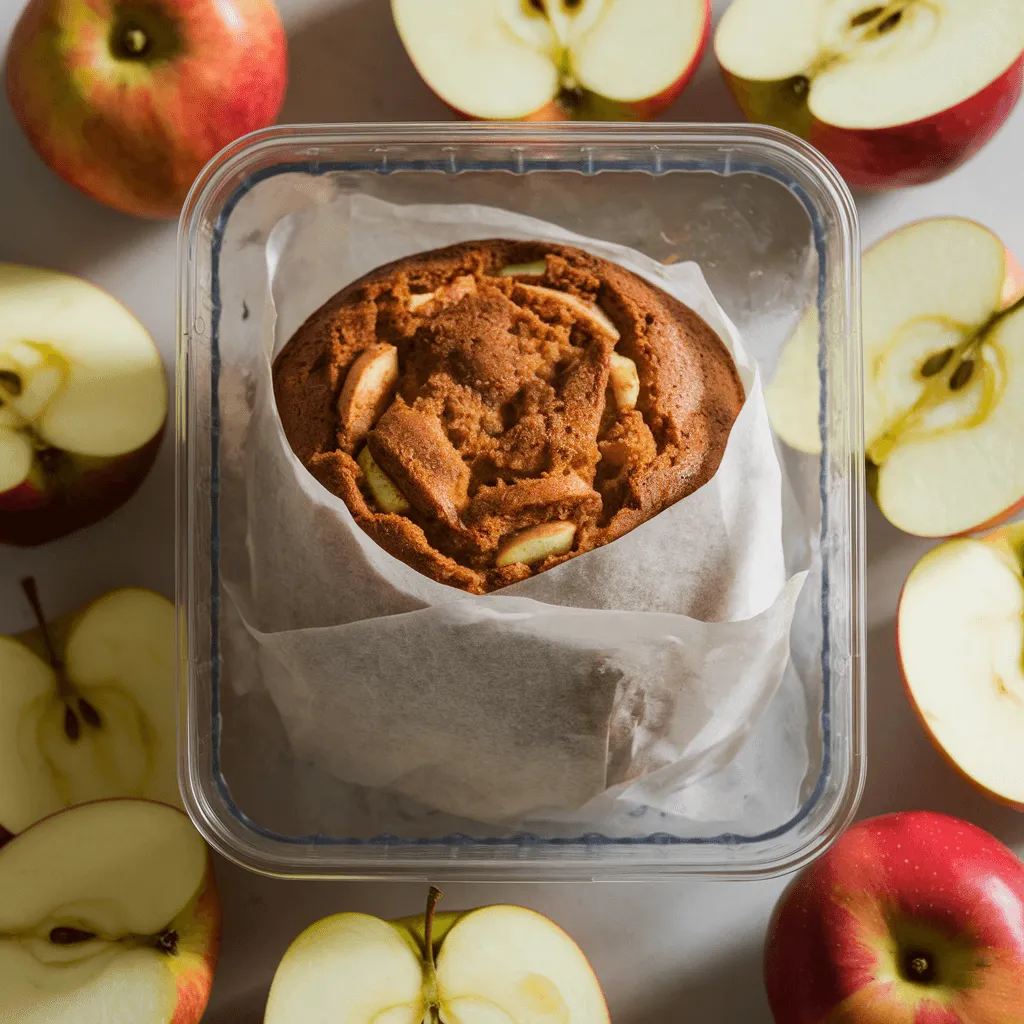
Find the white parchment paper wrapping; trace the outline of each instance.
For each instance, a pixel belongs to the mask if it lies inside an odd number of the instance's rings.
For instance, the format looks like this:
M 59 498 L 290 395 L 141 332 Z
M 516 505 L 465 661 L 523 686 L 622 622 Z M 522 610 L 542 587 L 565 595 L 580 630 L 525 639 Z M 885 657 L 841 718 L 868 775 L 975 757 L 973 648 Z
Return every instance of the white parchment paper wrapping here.
M 579 236 L 528 217 L 480 206 L 397 206 L 364 196 L 342 196 L 321 208 L 285 218 L 271 236 L 267 254 L 273 296 L 265 312 L 266 348 L 254 374 L 254 408 L 241 449 L 247 490 L 246 554 L 222 565 L 228 595 L 250 641 L 248 668 L 273 697 L 297 757 L 317 763 L 342 782 L 385 791 L 467 819 L 506 824 L 583 818 L 593 821 L 637 804 L 669 813 L 685 813 L 687 786 L 720 770 L 737 755 L 780 684 L 788 659 L 790 625 L 805 573 L 785 579 L 782 541 L 781 478 L 755 365 L 694 264 L 664 266 L 630 249 Z M 490 237 L 541 239 L 576 245 L 630 268 L 691 306 L 718 332 L 737 362 L 748 395 L 718 472 L 710 483 L 620 540 L 490 596 L 476 597 L 434 582 L 383 551 L 355 525 L 344 503 L 320 486 L 295 458 L 281 430 L 272 392 L 271 359 L 306 317 L 341 287 L 375 267 L 405 255 L 457 242 Z

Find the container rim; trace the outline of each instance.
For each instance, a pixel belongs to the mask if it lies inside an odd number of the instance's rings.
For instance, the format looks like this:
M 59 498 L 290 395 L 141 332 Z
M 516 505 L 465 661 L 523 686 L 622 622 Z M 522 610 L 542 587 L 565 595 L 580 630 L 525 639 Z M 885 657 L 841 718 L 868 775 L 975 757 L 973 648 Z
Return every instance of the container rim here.
M 224 856 L 251 870 L 279 877 L 426 877 L 428 873 L 462 879 L 547 878 L 769 877 L 791 871 L 821 853 L 853 819 L 865 782 L 864 492 L 859 344 L 847 345 L 847 372 L 855 383 L 849 440 L 851 449 L 850 566 L 852 642 L 849 683 L 851 702 L 849 764 L 832 765 L 830 631 L 823 630 L 822 768 L 814 789 L 791 819 L 764 834 L 682 838 L 659 833 L 625 839 L 591 834 L 553 841 L 526 834 L 490 840 L 458 835 L 422 841 L 388 836 L 354 840 L 279 835 L 257 825 L 234 802 L 219 768 L 214 774 L 219 799 L 234 820 L 232 828 L 196 779 L 197 738 L 187 724 L 195 719 L 187 605 L 190 581 L 185 555 L 194 506 L 187 479 L 188 455 L 189 285 L 195 261 L 199 222 L 227 183 L 236 183 L 217 211 L 215 235 L 221 240 L 233 207 L 261 180 L 295 170 L 314 175 L 348 169 L 374 172 L 494 170 L 522 173 L 537 169 L 592 173 L 619 170 L 659 174 L 677 170 L 704 170 L 721 174 L 758 173 L 776 180 L 796 195 L 810 218 L 819 255 L 818 306 L 826 291 L 822 216 L 804 185 L 815 186 L 833 206 L 850 275 L 848 282 L 850 337 L 859 340 L 855 299 L 859 294 L 859 249 L 856 211 L 851 194 L 833 167 L 811 146 L 788 133 L 764 126 L 576 123 L 568 125 L 402 123 L 382 125 L 280 125 L 250 134 L 227 147 L 210 162 L 194 183 L 179 222 L 179 306 L 177 520 L 179 682 L 182 713 L 178 774 L 187 809 L 205 838 Z M 834 768 L 842 769 L 846 778 L 813 832 L 781 856 L 744 860 L 735 854 L 784 836 L 816 809 Z M 641 864 L 625 858 L 594 864 L 594 850 L 637 846 L 651 851 L 680 846 L 723 849 L 722 863 L 682 864 L 656 856 Z M 370 146 L 375 158 L 369 162 L 276 159 L 285 149 L 338 145 Z M 469 166 L 455 161 L 455 147 L 471 142 L 509 146 L 510 152 Z M 356 857 L 318 865 L 313 857 L 326 849 L 373 849 L 386 863 L 371 865 Z M 649 148 L 650 158 L 639 163 L 602 161 L 594 149 L 631 145 Z M 552 846 L 579 851 L 579 860 L 533 860 L 527 869 L 522 857 L 523 847 Z M 424 160 L 391 157 L 389 148 L 415 146 L 452 147 L 451 158 Z M 703 161 L 673 159 L 658 146 L 713 147 L 719 159 Z M 526 157 L 524 148 L 546 142 L 563 150 L 578 143 L 580 151 L 568 159 Z M 826 447 L 821 460 L 822 538 L 829 530 Z M 218 764 L 219 697 L 216 680 L 213 689 L 213 763 Z M 828 562 L 822 559 L 822 614 L 828 622 Z M 824 358 L 819 354 L 823 427 L 828 402 Z M 220 313 L 215 280 L 212 345 L 216 353 Z M 740 150 L 751 143 L 759 148 L 764 161 L 746 160 Z M 213 558 L 213 608 L 216 612 L 219 583 Z M 452 857 L 455 847 L 484 857 Z M 415 860 L 403 858 L 402 849 L 418 852 Z M 214 267 L 219 259 L 219 239 L 214 240 Z M 216 504 L 210 522 L 217 528 Z

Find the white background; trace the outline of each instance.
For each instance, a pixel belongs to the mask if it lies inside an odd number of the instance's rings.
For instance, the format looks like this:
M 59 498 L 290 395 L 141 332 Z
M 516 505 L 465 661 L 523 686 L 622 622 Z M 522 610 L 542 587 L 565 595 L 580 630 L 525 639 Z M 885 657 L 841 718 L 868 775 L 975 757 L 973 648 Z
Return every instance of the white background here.
M 762 940 L 770 913 L 785 879 L 754 883 L 682 883 L 447 886 L 445 906 L 453 908 L 497 901 L 521 902 L 551 916 L 578 939 L 599 973 L 616 1024 L 658 1024 L 685 1019 L 716 1024 L 770 1024 L 761 978 Z M 30 150 L 4 101 L 0 102 L 0 259 L 42 265 L 80 274 L 111 291 L 138 315 L 155 336 L 169 366 L 173 365 L 175 334 L 175 227 L 124 217 L 81 196 L 48 171 Z M 1024 816 L 987 801 L 945 766 L 913 719 L 901 686 L 894 643 L 894 614 L 900 587 L 912 564 L 930 545 L 898 534 L 869 503 L 868 629 L 869 775 L 861 816 L 917 807 L 945 811 L 982 825 L 1024 855 Z M 407 61 L 391 22 L 387 0 L 277 0 L 290 36 L 293 77 L 282 122 L 448 120 L 451 115 L 427 90 Z M 51 616 L 65 612 L 117 585 L 144 585 L 173 594 L 173 501 L 172 435 L 169 430 L 159 463 L 138 496 L 118 514 L 85 532 L 35 551 L 2 550 L 0 554 L 0 632 L 15 632 L 30 625 L 17 585 L 22 575 L 35 574 Z M 275 966 L 290 941 L 311 921 L 339 910 L 359 910 L 387 917 L 413 913 L 422 906 L 426 888 L 416 883 L 293 883 L 265 880 L 221 862 L 219 872 L 224 904 L 224 951 L 207 1020 L 211 1024 L 258 1024 Z M 865 244 L 911 220 L 945 213 L 971 217 L 994 229 L 1014 252 L 1024 256 L 1024 205 L 1019 194 L 1024 151 L 1024 103 L 992 143 L 966 167 L 934 185 L 881 196 L 857 196 Z M 719 77 L 710 46 L 699 73 L 664 119 L 684 121 L 741 120 Z M 23 0 L 0 0 L 0 38 L 8 39 Z M 716 16 L 728 4 L 715 0 Z

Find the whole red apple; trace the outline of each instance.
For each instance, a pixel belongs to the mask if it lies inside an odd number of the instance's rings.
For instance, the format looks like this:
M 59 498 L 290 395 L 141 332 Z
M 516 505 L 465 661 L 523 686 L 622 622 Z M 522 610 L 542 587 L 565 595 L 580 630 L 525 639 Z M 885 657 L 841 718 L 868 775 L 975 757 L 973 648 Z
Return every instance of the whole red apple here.
M 14 113 L 40 157 L 61 177 L 91 197 L 129 214 L 175 218 L 199 170 L 222 148 L 240 136 L 273 123 L 283 102 L 287 79 L 287 44 L 273 0 L 31 0 L 15 29 L 7 60 L 7 89 Z
M 777 905 L 766 943 L 766 987 L 777 1024 L 1009 1024 L 1024 1014 L 1024 866 L 1011 851 L 981 829 L 951 817 L 928 812 L 905 812 L 867 820 L 851 828 L 830 850 L 795 879 Z

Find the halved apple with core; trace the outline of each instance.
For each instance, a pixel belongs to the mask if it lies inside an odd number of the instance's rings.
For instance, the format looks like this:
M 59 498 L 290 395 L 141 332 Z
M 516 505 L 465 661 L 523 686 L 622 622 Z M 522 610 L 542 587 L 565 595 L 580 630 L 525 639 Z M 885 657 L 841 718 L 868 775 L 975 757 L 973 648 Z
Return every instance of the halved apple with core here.
M 910 573 L 901 597 L 897 620 L 897 643 L 901 666 L 909 696 L 930 738 L 961 773 L 991 796 L 1024 810 L 1024 524 L 1016 523 L 982 537 L 950 540 L 927 553 Z
M 199 1024 L 207 1003 L 219 951 L 220 911 L 209 852 L 188 818 L 176 809 L 147 801 L 117 800 L 88 804 L 49 817 L 0 847 L 0 1021 L 34 1024 Z
M 431 889 L 426 916 L 388 922 L 358 913 L 341 914 L 318 921 L 299 936 L 283 957 L 273 982 L 266 1011 L 265 1024 L 328 1024 L 339 1020 L 351 1024 L 419 1024 L 442 1021 L 446 1024 L 492 1024 L 509 1021 L 549 1024 L 607 1024 L 609 1017 L 602 992 L 590 966 L 576 943 L 550 920 L 530 910 L 514 906 L 490 906 L 460 914 L 434 915 L 440 891 Z
M 78 278 L 42 269 L 0 263 L 0 543 L 31 545 L 43 543 L 99 521 L 126 501 L 138 488 L 155 460 L 167 415 L 167 384 L 161 358 L 148 332 L 132 314 L 106 293 Z
M 948 218 L 917 222 L 883 239 L 864 255 L 862 311 L 865 383 L 865 434 L 870 488 L 883 514 L 896 526 L 917 536 L 944 537 L 995 525 L 1013 513 L 1024 498 L 1024 313 L 1020 268 L 992 232 L 968 220 Z M 813 310 L 805 316 L 783 350 L 775 377 L 765 392 L 770 417 L 777 434 L 798 451 L 819 452 L 818 316 Z
M 429 0 L 391 0 L 395 23 L 409 56 L 428 86 L 448 105 L 467 117 L 504 120 L 631 120 L 651 118 L 679 95 L 698 65 L 710 31 L 711 6 L 709 0 Z
M 781 127 L 808 140 L 829 158 L 851 185 L 874 189 L 918 184 L 939 178 L 976 153 L 1005 121 L 1020 96 L 1024 66 L 1024 9 L 1018 0 L 794 0 L 735 0 L 725 13 L 716 32 L 715 52 L 731 89 L 747 118 Z
M 46 626 L 32 582 L 26 581 L 31 603 L 40 622 L 40 630 L 19 639 L 0 637 L 0 825 L 13 834 L 67 806 L 112 797 L 141 797 L 177 804 L 180 800 L 176 775 L 176 737 L 174 608 L 166 598 L 146 590 L 117 590 L 90 604 L 65 625 Z

